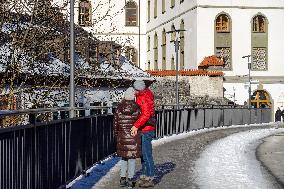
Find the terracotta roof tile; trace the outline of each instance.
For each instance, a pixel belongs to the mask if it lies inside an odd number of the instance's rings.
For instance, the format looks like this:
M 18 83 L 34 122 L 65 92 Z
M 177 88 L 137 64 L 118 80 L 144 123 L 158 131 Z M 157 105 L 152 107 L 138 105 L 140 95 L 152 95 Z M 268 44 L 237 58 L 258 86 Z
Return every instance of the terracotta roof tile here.
M 202 61 L 198 67 L 201 68 L 206 68 L 210 66 L 224 66 L 224 62 L 223 60 L 219 58 L 214 55 L 206 57 L 205 57 L 203 61 Z
M 196 69 L 188 69 L 184 70 L 181 70 L 179 71 L 179 75 L 184 76 L 204 76 L 219 77 L 224 75 L 225 74 L 221 71 L 211 71 Z M 158 77 L 171 76 L 175 76 L 176 74 L 176 70 L 147 70 L 147 72 L 153 76 Z

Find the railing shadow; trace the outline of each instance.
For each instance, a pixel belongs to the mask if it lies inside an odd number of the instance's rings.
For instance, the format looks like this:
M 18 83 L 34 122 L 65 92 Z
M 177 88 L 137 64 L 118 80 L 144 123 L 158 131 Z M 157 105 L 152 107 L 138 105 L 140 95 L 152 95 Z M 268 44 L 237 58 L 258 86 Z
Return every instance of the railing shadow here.
M 171 172 L 175 169 L 176 166 L 177 165 L 171 162 L 166 162 L 161 164 L 156 164 L 155 167 L 155 175 L 154 180 L 153 180 L 155 185 L 156 185 L 161 182 L 162 179 L 164 175 L 165 175 Z M 140 176 L 142 172 L 141 170 L 137 171 L 134 177 L 135 180 L 140 177 Z

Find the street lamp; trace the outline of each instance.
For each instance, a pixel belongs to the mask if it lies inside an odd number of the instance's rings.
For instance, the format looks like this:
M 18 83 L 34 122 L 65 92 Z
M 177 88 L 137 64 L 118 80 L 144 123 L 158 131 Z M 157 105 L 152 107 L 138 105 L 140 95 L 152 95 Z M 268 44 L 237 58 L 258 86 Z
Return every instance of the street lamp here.
M 74 74 L 74 61 L 75 63 L 74 56 L 75 52 L 74 48 L 75 44 L 74 27 L 74 0 L 70 0 L 70 73 L 69 96 L 69 108 L 70 106 L 69 118 L 73 118 L 75 116 L 74 112 L 75 106 L 75 91 Z
M 179 42 L 178 37 L 176 34 L 175 44 L 174 42 L 175 46 L 176 58 L 176 101 L 177 109 L 179 109 L 179 96 L 178 87 L 179 89 L 178 84 L 178 77 L 179 73 L 178 60 L 178 53 L 180 40 Z M 174 32 L 179 33 L 183 31 L 187 31 L 183 29 L 179 29 L 181 30 L 172 30 L 165 33 L 169 34 L 174 33 Z
M 251 65 L 250 59 L 251 55 L 247 55 L 242 57 L 243 58 L 247 58 L 248 62 L 248 72 L 249 70 L 248 77 L 249 83 L 248 92 L 249 96 L 248 101 L 248 108 L 252 107 L 251 106 L 251 79 L 250 75 Z

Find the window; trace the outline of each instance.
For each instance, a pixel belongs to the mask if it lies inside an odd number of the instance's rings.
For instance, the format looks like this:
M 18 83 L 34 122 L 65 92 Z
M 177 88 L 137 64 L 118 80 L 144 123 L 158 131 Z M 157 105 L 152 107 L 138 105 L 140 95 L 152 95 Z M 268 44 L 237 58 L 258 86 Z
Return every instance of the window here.
M 150 0 L 148 0 L 148 23 L 150 20 L 150 4 L 151 6 Z
M 171 70 L 175 70 L 175 63 L 174 56 L 172 54 L 171 63 Z
M 175 5 L 175 0 L 171 0 L 171 7 L 172 9 Z
M 232 40 L 231 25 L 231 21 L 230 17 L 227 13 L 223 12 L 221 12 L 216 16 L 215 23 L 215 34 L 214 38 L 215 54 L 216 56 L 224 61 L 224 67 L 221 69 L 227 71 L 232 70 L 232 58 L 231 60 L 232 54 Z
M 157 0 L 154 0 L 154 18 L 157 18 Z
M 252 107 L 257 108 L 271 108 L 272 104 L 270 96 L 268 92 L 267 91 L 258 89 L 259 90 L 254 91 L 251 97 L 251 103 Z
M 231 68 L 231 48 L 229 47 L 216 47 L 216 56 L 224 61 L 224 69 L 226 70 L 230 70 Z
M 150 51 L 150 36 L 148 36 L 147 46 L 147 50 Z
M 176 39 L 176 34 L 175 30 L 176 30 L 174 25 L 172 25 L 171 28 L 172 33 L 171 34 L 171 42 L 175 41 Z
M 154 70 L 157 70 L 158 68 L 158 38 L 157 33 L 155 33 L 154 38 Z
M 139 25 L 137 23 L 137 6 L 135 2 L 131 1 L 130 1 L 126 3 L 125 9 L 126 13 L 125 11 L 126 17 L 126 26 L 135 26 Z
M 85 0 L 81 0 L 79 4 L 79 25 L 84 26 L 91 26 L 91 21 L 92 19 L 91 14 L 92 16 L 91 3 L 89 1 Z
M 253 20 L 253 32 L 264 33 L 266 30 L 265 24 L 266 25 L 265 17 L 261 15 L 258 15 L 254 17 Z
M 222 14 L 218 16 L 216 20 L 216 31 L 219 32 L 230 32 L 230 21 L 227 15 L 223 14 Z
M 162 14 L 166 12 L 165 9 L 165 0 L 162 0 Z
M 255 70 L 265 70 L 267 69 L 266 60 L 266 53 L 267 55 L 266 48 L 264 47 L 253 47 L 252 50 L 252 68 L 250 69 Z
M 252 18 L 251 35 L 251 48 L 252 62 L 251 69 L 255 71 L 266 71 L 268 68 L 268 62 L 267 58 L 268 52 L 268 23 L 266 17 L 264 16 L 260 13 L 257 14 L 257 15 Z
M 180 34 L 180 69 L 183 70 L 184 68 L 184 42 L 185 44 L 184 35 L 184 31 L 181 31 Z M 184 20 L 181 20 L 180 29 L 183 30 L 184 30 Z
M 138 65 L 137 58 L 137 50 L 133 47 L 126 47 L 126 50 L 125 55 L 127 58 L 128 59 L 133 63 L 133 64 Z
M 165 70 L 166 68 L 166 33 L 165 29 L 163 29 L 162 36 L 162 69 Z

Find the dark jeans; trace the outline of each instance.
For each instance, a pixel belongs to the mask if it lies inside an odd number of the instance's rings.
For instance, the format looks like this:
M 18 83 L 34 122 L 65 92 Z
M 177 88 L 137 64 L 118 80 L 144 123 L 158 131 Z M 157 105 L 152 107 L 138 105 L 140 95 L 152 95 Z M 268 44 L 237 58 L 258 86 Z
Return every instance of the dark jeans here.
M 141 160 L 142 168 L 142 175 L 145 175 L 149 177 L 153 177 L 154 175 L 154 163 L 152 153 L 152 144 L 151 142 L 152 140 L 155 136 L 155 131 L 149 131 L 151 132 L 142 133 L 142 156 Z

